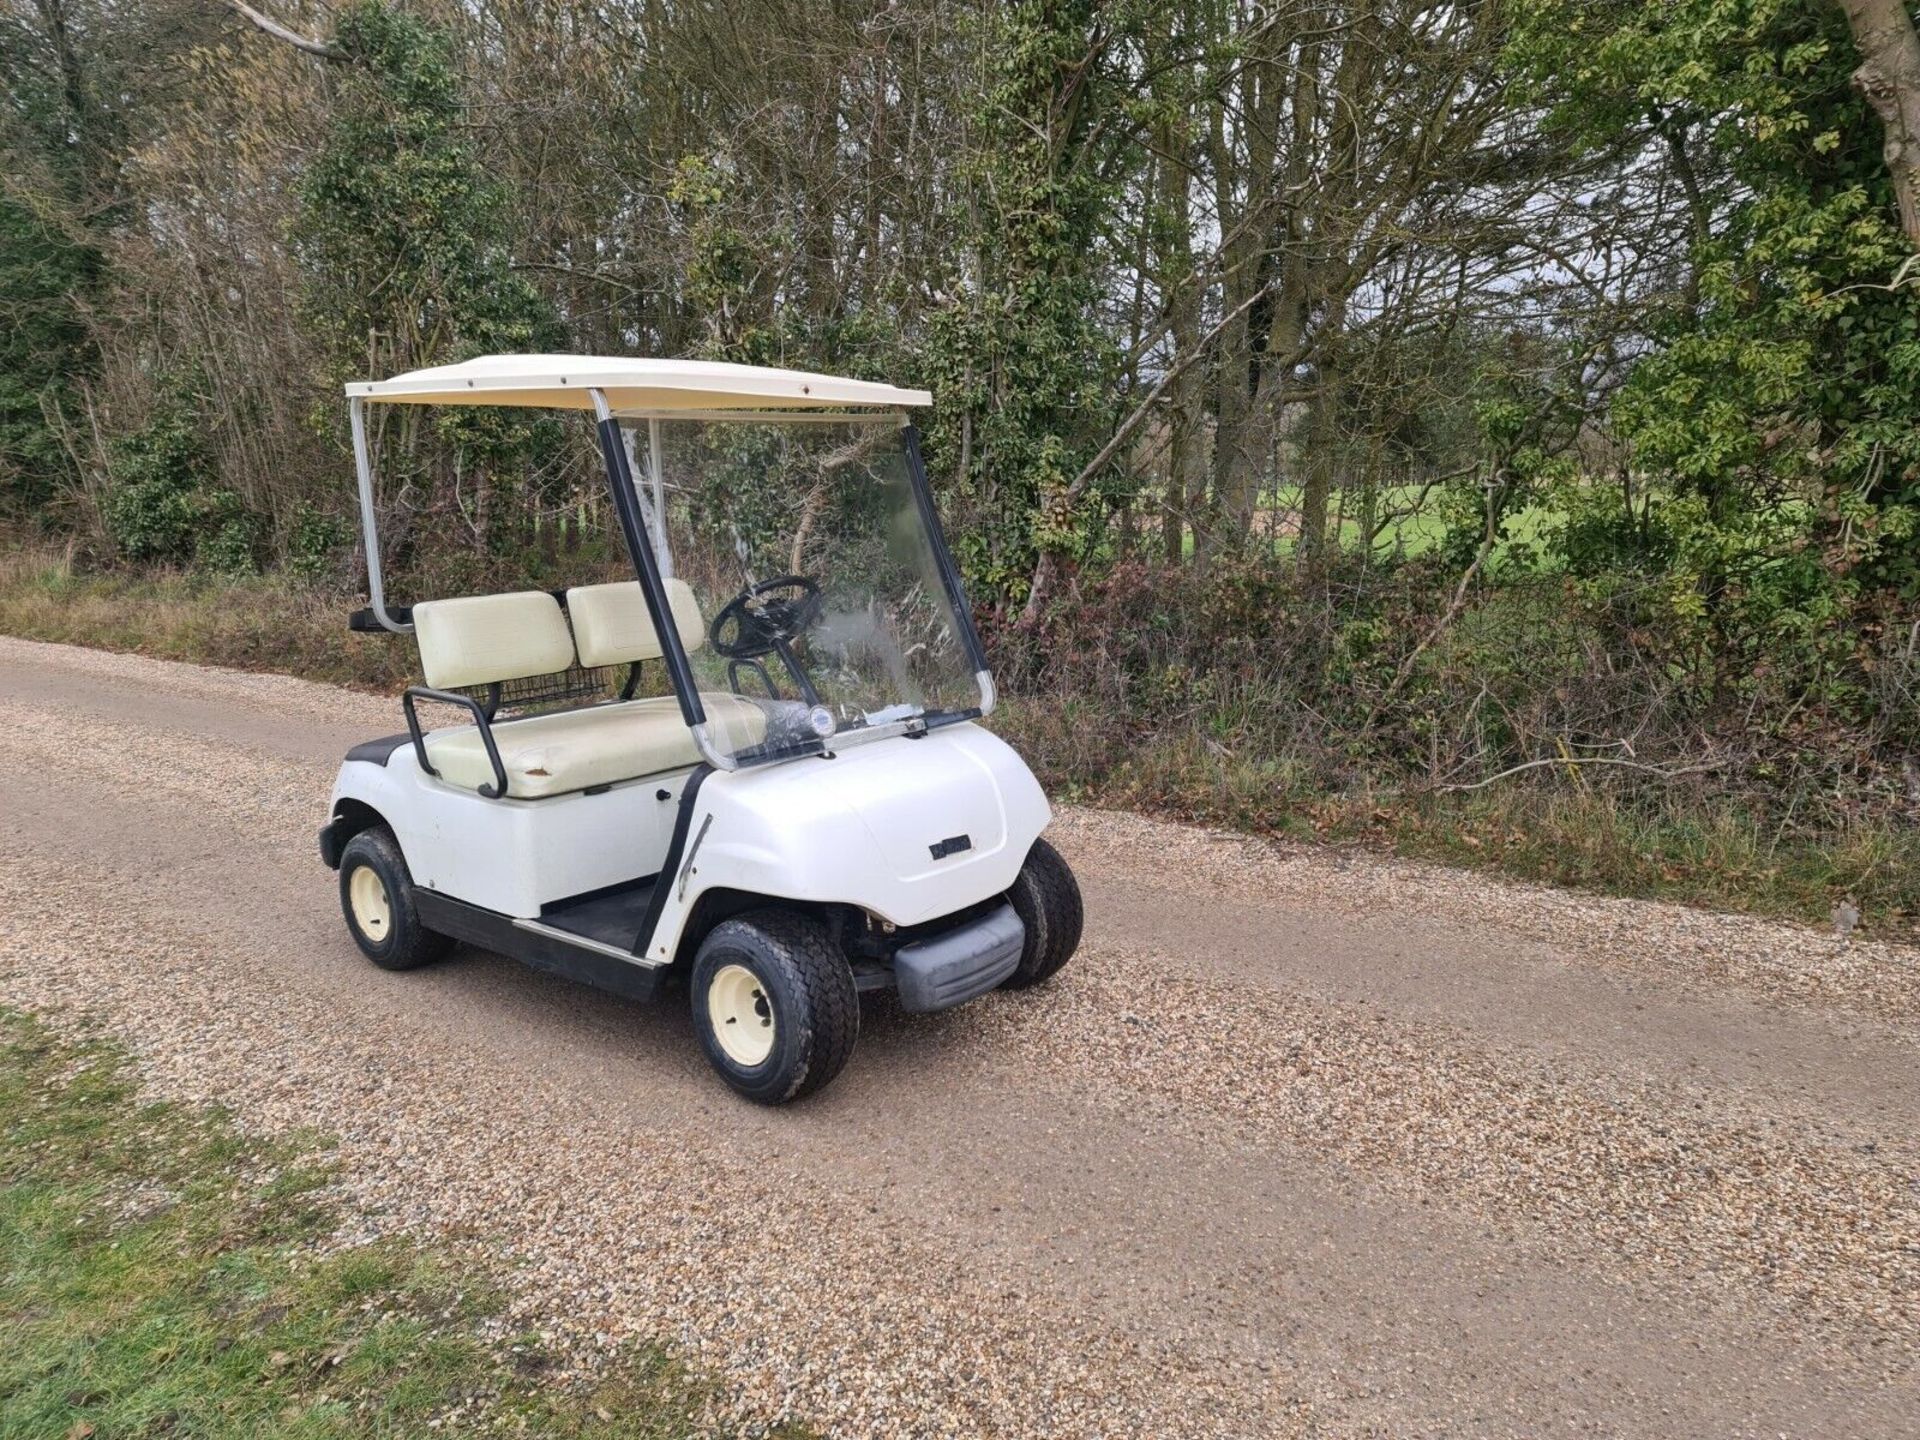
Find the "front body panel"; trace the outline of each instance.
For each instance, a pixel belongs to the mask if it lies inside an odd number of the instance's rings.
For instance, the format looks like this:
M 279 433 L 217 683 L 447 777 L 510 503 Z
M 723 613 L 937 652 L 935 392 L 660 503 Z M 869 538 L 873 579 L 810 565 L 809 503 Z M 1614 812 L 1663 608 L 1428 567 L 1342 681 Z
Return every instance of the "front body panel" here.
M 662 876 L 664 903 L 646 957 L 655 961 L 673 959 L 687 915 L 706 889 L 723 888 L 801 901 L 851 904 L 902 927 L 938 919 L 1008 890 L 1052 814 L 1040 786 L 1019 756 L 999 738 L 974 724 L 955 724 L 918 738 L 894 737 L 818 758 L 710 775 L 698 793 L 687 849 L 675 874 Z

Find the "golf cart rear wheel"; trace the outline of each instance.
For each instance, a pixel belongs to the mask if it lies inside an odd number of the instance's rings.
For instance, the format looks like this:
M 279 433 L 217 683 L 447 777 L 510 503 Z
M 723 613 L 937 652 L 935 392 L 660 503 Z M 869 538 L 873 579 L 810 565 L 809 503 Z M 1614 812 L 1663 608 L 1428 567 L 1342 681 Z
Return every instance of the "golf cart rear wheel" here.
M 709 1062 L 736 1092 L 758 1103 L 772 1105 L 799 1099 L 820 1089 L 838 1073 L 853 1050 L 859 1027 L 858 997 L 850 965 L 825 927 L 805 914 L 771 908 L 731 919 L 716 927 L 703 941 L 694 960 L 690 989 L 694 1023 Z
M 1078 947 L 1083 929 L 1083 904 L 1077 883 L 1067 863 L 1047 841 L 1036 839 L 1008 897 L 1025 928 L 1025 941 L 1018 965 L 1001 986 L 1017 990 L 1041 983 L 1060 970 Z
M 451 940 L 422 926 L 415 903 L 413 883 L 398 844 L 389 830 L 376 826 L 353 836 L 342 853 L 339 874 L 341 902 L 348 929 L 364 954 L 381 968 L 397 971 L 412 969 L 444 956 L 452 946 Z

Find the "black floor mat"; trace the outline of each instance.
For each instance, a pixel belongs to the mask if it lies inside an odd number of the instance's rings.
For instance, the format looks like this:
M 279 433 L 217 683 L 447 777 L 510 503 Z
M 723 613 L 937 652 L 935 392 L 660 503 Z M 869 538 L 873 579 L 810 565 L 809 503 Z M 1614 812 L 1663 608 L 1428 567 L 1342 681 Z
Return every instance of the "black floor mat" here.
M 540 918 L 543 924 L 622 949 L 631 949 L 638 937 L 645 914 L 657 881 L 651 878 L 557 903 L 544 909 Z

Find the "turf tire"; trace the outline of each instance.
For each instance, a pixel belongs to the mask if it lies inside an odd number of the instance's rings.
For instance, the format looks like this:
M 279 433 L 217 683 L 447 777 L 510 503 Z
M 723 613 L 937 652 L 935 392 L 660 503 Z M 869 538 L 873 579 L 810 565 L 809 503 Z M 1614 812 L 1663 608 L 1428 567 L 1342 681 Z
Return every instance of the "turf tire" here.
M 408 971 L 444 957 L 453 947 L 452 939 L 424 927 L 419 917 L 412 879 L 397 841 L 385 826 L 376 826 L 357 833 L 343 849 L 339 873 L 339 889 L 343 914 L 349 931 L 363 953 L 379 967 L 393 971 Z M 365 869 L 378 878 L 386 898 L 387 916 L 383 933 L 371 933 L 356 914 L 354 891 L 356 874 Z
M 1017 968 L 1002 984 L 1002 988 L 1021 989 L 1040 984 L 1059 971 L 1076 950 L 1082 936 L 1084 913 L 1079 887 L 1067 863 L 1046 840 L 1036 839 L 1008 896 L 1025 928 L 1025 942 Z
M 799 1100 L 821 1089 L 841 1070 L 852 1053 L 859 1031 L 859 1002 L 851 966 L 826 928 L 811 917 L 785 909 L 766 909 L 726 920 L 707 935 L 697 951 L 690 979 L 690 999 L 695 1027 L 708 1060 L 733 1090 L 753 1102 L 772 1106 Z M 773 1015 L 772 1051 L 759 1064 L 745 1065 L 729 1055 L 718 1039 L 708 993 L 717 975 L 731 965 L 751 971 Z

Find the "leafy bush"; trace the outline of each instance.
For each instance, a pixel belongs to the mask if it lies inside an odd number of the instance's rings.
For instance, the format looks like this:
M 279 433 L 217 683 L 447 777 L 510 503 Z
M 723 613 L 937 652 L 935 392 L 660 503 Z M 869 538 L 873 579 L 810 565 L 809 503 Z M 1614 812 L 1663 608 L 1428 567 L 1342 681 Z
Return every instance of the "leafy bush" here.
M 342 552 L 351 540 L 352 532 L 346 521 L 338 516 L 322 511 L 303 501 L 296 509 L 288 534 L 286 569 L 301 580 L 313 581 L 330 577 L 338 569 Z
M 1676 594 L 1665 567 L 1592 564 L 1611 547 L 1588 548 L 1601 520 L 1579 515 L 1568 525 L 1580 563 L 1479 586 L 1444 625 L 1457 575 L 1435 559 L 1382 568 L 1339 556 L 1317 572 L 1256 554 L 1223 558 L 1203 571 L 1127 561 L 1082 582 L 1041 631 L 1006 630 L 997 636 L 1009 694 L 1070 695 L 1089 724 L 1042 761 L 1057 776 L 1098 784 L 1130 767 L 1139 749 L 1198 733 L 1226 750 L 1279 765 L 1302 794 L 1423 793 L 1480 782 L 1543 758 L 1566 760 L 1500 783 L 1567 786 L 1655 798 L 1682 784 L 1788 825 L 1838 823 L 1874 795 L 1903 805 L 1903 767 L 1920 743 L 1920 656 L 1899 610 L 1832 612 L 1825 590 L 1796 563 L 1752 565 L 1744 590 L 1702 615 L 1691 592 Z M 1685 505 L 1670 506 L 1671 532 L 1651 542 L 1686 556 Z
M 210 573 L 227 577 L 237 577 L 256 573 L 258 568 L 257 553 L 261 527 L 257 518 L 246 511 L 237 495 L 229 490 L 217 489 L 203 492 L 203 532 L 195 548 L 195 565 Z
M 213 573 L 232 577 L 256 571 L 260 523 L 235 492 L 220 485 L 197 401 L 184 381 L 164 385 L 147 424 L 113 443 L 105 517 L 111 539 L 123 557 L 132 561 L 196 565 Z
M 0 297 L 4 298 L 6 323 L 0 326 L 0 512 L 28 513 L 44 503 L 54 490 L 53 479 L 71 469 L 69 459 L 49 419 L 49 410 L 72 412 L 74 384 L 91 368 L 94 358 L 79 303 L 99 281 L 104 267 L 99 252 L 8 196 L 0 194 Z

